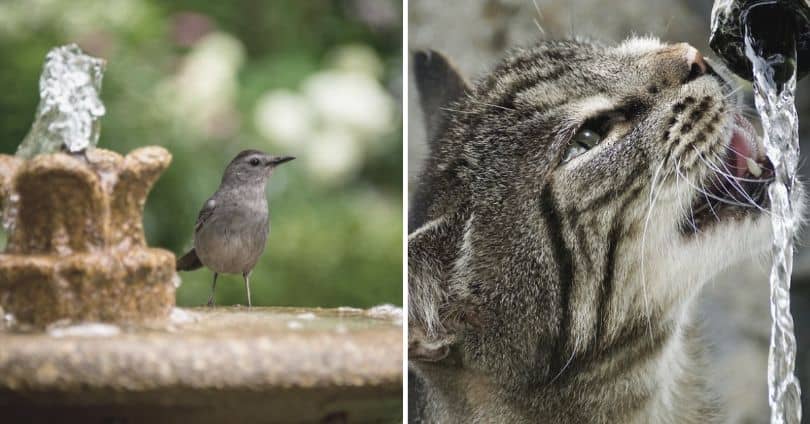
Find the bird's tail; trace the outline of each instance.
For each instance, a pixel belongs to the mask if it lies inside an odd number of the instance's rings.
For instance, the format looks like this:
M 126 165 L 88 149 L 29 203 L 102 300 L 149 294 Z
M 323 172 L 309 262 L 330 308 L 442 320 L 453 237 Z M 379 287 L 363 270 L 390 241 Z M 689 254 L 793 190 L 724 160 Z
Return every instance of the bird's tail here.
M 192 248 L 189 252 L 177 260 L 176 265 L 176 271 L 189 271 L 197 269 L 203 266 L 199 258 L 196 253 L 195 249 Z

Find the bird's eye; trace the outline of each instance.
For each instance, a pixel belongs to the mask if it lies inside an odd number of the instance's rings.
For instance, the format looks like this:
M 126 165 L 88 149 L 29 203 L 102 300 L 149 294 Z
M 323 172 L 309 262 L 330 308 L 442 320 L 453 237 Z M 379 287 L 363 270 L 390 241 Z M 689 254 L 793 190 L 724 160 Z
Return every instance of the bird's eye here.
M 258 166 L 260 164 L 260 160 L 257 158 L 253 158 L 250 160 L 250 164 L 253 166 Z

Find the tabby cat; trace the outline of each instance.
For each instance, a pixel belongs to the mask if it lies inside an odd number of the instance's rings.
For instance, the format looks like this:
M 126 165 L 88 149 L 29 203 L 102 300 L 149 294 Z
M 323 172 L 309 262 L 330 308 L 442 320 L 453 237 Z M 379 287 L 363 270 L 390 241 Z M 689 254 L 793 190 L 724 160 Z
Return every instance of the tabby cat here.
M 665 44 L 654 38 L 632 38 L 614 47 L 587 41 L 545 41 L 532 48 L 516 50 L 475 85 L 470 85 L 443 56 L 433 51 L 414 54 L 415 76 L 428 129 L 430 154 L 425 163 L 409 216 L 409 360 L 421 388 L 413 417 L 431 423 L 711 423 L 721 416 L 702 367 L 702 344 L 693 323 L 694 302 L 703 284 L 728 266 L 769 250 L 768 186 L 773 170 L 750 123 L 741 114 L 741 100 L 733 84 L 688 44 Z

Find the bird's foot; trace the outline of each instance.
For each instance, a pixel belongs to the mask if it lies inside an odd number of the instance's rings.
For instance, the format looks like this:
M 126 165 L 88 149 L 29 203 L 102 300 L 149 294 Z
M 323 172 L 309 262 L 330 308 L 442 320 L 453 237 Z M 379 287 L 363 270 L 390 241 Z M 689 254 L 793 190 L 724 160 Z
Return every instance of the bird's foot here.
M 207 304 L 208 307 L 213 307 L 215 306 L 215 302 L 213 296 L 209 298 Z

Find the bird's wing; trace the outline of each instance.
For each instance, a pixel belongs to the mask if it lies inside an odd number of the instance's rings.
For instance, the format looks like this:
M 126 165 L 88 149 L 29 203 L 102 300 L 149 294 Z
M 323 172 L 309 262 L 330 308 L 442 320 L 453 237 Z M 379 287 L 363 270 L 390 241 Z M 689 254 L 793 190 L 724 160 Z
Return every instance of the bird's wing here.
M 207 220 L 212 216 L 214 211 L 216 207 L 216 201 L 212 198 L 205 203 L 203 207 L 200 211 L 195 225 L 195 233 L 199 231 L 204 225 Z

